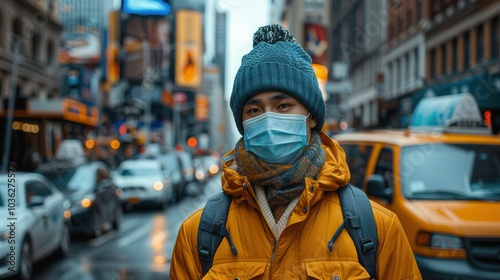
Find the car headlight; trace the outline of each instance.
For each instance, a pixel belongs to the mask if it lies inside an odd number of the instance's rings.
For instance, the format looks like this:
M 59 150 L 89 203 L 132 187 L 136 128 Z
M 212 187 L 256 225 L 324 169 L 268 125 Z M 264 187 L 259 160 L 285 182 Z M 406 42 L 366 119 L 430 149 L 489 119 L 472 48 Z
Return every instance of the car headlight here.
M 209 172 L 213 175 L 217 174 L 219 171 L 219 167 L 217 165 L 213 164 L 209 167 Z
M 462 239 L 456 236 L 441 234 L 424 232 L 420 232 L 417 236 L 417 244 L 433 248 L 434 249 L 463 249 L 464 247 Z
M 93 201 L 86 197 L 82 199 L 80 203 L 83 208 L 89 208 L 92 204 Z
M 162 190 L 164 186 L 162 182 L 161 181 L 157 181 L 153 184 L 153 188 L 157 191 L 161 191 Z
M 92 206 L 95 199 L 95 195 L 91 194 L 88 195 L 74 199 L 73 198 L 72 208 L 88 208 Z
M 119 188 L 117 188 L 116 191 L 115 190 L 117 196 L 121 196 L 123 194 L 123 190 Z
M 201 180 L 204 179 L 205 175 L 205 173 L 203 171 L 199 170 L 200 171 L 196 171 L 195 176 L 197 180 Z

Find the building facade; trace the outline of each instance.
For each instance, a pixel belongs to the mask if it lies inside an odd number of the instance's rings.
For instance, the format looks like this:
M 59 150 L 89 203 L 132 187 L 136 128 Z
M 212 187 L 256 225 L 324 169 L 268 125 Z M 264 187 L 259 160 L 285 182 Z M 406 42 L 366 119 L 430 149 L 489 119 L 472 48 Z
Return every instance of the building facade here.
M 0 99 L 0 131 L 3 150 L 2 157 L 7 154 L 10 161 L 16 162 L 21 169 L 28 165 L 25 158 L 30 151 L 37 151 L 44 156 L 52 156 L 54 149 L 54 138 L 61 137 L 61 128 L 57 131 L 52 130 L 56 123 L 52 118 L 62 118 L 61 107 L 56 115 L 39 108 L 37 104 L 53 102 L 59 98 L 60 75 L 57 58 L 62 27 L 58 20 L 56 11 L 58 2 L 54 0 L 37 0 L 23 1 L 7 0 L 2 2 L 2 8 L 0 12 Z M 6 123 L 8 115 L 9 99 L 14 100 L 12 125 Z M 10 151 L 5 151 L 6 144 L 10 144 Z M 16 47 L 19 51 L 16 56 Z
M 425 75 L 428 85 L 427 90 L 416 93 L 413 99 L 417 101 L 424 96 L 429 94 L 437 96 L 465 92 L 469 92 L 475 97 L 486 123 L 491 129 L 493 133 L 499 133 L 500 125 L 500 2 L 496 1 L 478 0 L 474 1 L 458 0 L 443 1 L 437 0 L 427 7 L 430 16 L 429 25 L 426 34 L 426 64 Z
M 380 99 L 380 125 L 383 127 L 403 127 L 408 124 L 412 111 L 413 105 L 411 101 L 412 94 L 425 86 L 425 65 L 426 61 L 425 56 L 426 52 L 425 43 L 425 33 L 429 26 L 430 17 L 429 8 L 432 1 L 428 0 L 389 0 L 387 3 L 387 38 L 383 60 L 384 72 L 384 90 L 381 94 Z

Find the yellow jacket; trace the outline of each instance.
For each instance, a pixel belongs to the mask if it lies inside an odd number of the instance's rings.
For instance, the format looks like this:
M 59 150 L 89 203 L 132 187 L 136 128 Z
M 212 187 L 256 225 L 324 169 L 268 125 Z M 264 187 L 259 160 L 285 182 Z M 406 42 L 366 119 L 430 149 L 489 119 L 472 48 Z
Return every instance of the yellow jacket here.
M 290 217 L 287 225 L 277 241 L 266 222 L 256 201 L 256 196 L 247 179 L 235 170 L 235 161 L 231 159 L 223 163 L 222 187 L 224 192 L 233 196 L 226 225 L 239 254 L 233 256 L 228 241 L 224 239 L 217 250 L 211 269 L 203 279 L 332 279 L 340 280 L 355 279 L 369 279 L 369 275 L 359 262 L 354 244 L 347 231 L 343 231 L 334 243 L 333 253 L 328 250 L 328 242 L 344 219 L 336 190 L 340 187 L 346 185 L 350 178 L 349 170 L 345 160 L 345 153 L 336 141 L 321 133 L 321 137 L 326 154 L 326 161 L 319 173 L 317 180 L 305 179 L 306 187 Z M 378 204 L 371 201 L 376 222 L 378 235 L 377 280 L 421 279 L 420 273 L 403 229 L 396 215 Z M 198 227 L 202 210 L 198 210 L 185 220 L 179 230 L 173 253 L 170 269 L 170 280 L 186 280 L 201 279 L 201 265 L 198 255 Z M 230 158 L 234 151 L 229 151 L 224 158 Z

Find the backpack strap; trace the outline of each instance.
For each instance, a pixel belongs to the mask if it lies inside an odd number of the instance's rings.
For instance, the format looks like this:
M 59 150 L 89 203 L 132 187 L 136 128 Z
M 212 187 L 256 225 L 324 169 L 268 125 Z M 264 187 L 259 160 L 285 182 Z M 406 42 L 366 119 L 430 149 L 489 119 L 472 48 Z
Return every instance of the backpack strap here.
M 355 245 L 357 252 L 359 262 L 368 272 L 371 278 L 375 280 L 376 274 L 376 260 L 378 244 L 378 238 L 376 226 L 372 208 L 368 198 L 364 192 L 360 189 L 349 184 L 338 189 L 338 193 L 343 213 L 344 218 L 343 222 L 328 245 L 331 252 L 333 249 L 333 244 L 344 227 L 347 230 Z
M 208 272 L 211 267 L 215 253 L 223 238 L 226 237 L 231 247 L 231 249 L 234 255 L 238 253 L 226 228 L 226 222 L 232 197 L 222 192 L 220 192 L 209 198 L 203 210 L 198 230 L 198 238 L 199 256 L 202 267 L 202 274 L 203 276 Z

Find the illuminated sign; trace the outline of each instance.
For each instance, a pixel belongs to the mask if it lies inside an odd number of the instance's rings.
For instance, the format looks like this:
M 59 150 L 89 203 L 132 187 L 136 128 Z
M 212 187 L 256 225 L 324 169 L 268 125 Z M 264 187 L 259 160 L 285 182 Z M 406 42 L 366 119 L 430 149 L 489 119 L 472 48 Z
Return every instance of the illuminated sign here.
M 85 124 L 92 126 L 96 126 L 98 122 L 99 114 L 97 107 L 89 107 L 84 104 L 74 100 L 66 98 L 64 98 L 62 102 L 62 111 L 64 119 L 75 122 Z
M 176 40 L 175 63 L 175 85 L 182 87 L 198 88 L 201 84 L 202 78 L 202 48 L 203 44 L 202 25 L 202 13 L 195 11 L 181 10 L 176 13 Z
M 164 1 L 160 0 L 123 0 L 123 9 L 122 9 L 124 13 L 142 15 L 148 15 L 165 16 L 169 14 L 171 10 L 171 6 Z

